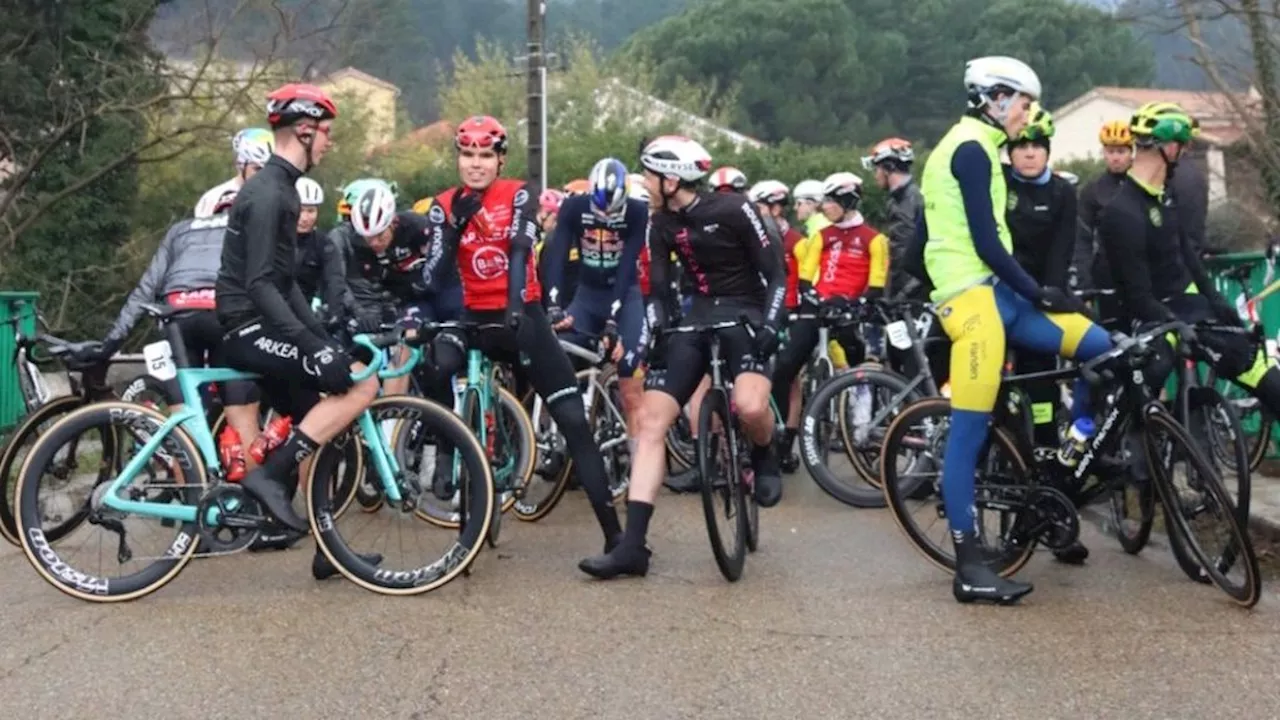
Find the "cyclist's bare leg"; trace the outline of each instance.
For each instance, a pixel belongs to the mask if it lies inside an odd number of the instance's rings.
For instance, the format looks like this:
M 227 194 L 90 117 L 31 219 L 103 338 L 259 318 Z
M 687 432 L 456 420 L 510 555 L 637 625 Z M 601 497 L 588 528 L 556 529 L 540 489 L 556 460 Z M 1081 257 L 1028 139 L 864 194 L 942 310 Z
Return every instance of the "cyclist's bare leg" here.
M 638 430 L 638 415 L 644 393 L 643 388 L 643 379 L 636 377 L 618 379 L 623 414 L 626 420 L 629 433 L 634 437 Z
M 410 377 L 406 375 L 402 377 L 393 378 L 384 380 L 382 386 L 387 395 L 404 394 L 408 394 L 410 383 Z M 395 361 L 398 367 L 407 361 L 410 355 L 410 351 L 408 347 L 401 345 L 399 347 L 397 359 Z
M 710 388 L 711 382 L 711 378 L 708 373 L 702 380 L 697 387 L 686 406 L 687 411 L 690 422 L 691 435 L 696 439 L 697 433 L 697 419 L 699 416 L 700 407 L 703 399 Z
M 653 504 L 663 483 L 666 473 L 666 433 L 677 417 L 680 409 L 675 400 L 666 392 L 652 390 L 643 393 L 636 416 L 635 447 L 630 475 L 629 500 Z
M 259 420 L 259 403 L 253 403 L 248 405 L 226 406 L 224 410 L 228 425 L 236 430 L 240 438 L 242 446 L 247 449 L 256 439 L 260 433 Z M 246 469 L 252 470 L 256 465 L 246 451 L 245 456 Z
M 802 377 L 798 376 L 793 382 L 787 413 L 786 427 L 794 430 L 798 428 L 800 416 L 802 408 L 802 392 L 801 385 Z
M 733 400 L 739 417 L 751 442 L 757 446 L 769 445 L 772 441 L 775 423 L 770 403 L 771 381 L 768 376 L 756 373 L 741 373 L 734 379 Z

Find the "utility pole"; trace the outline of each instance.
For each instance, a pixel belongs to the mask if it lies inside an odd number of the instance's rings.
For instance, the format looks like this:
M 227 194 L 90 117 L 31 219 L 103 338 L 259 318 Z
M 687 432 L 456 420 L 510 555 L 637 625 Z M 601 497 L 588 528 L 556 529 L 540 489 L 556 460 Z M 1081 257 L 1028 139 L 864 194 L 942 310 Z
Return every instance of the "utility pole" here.
M 528 153 L 528 171 L 531 179 L 539 189 L 545 188 L 546 175 L 546 64 L 543 52 L 546 4 L 544 0 L 527 0 L 528 25 L 527 30 L 527 90 L 528 96 L 527 119 Z

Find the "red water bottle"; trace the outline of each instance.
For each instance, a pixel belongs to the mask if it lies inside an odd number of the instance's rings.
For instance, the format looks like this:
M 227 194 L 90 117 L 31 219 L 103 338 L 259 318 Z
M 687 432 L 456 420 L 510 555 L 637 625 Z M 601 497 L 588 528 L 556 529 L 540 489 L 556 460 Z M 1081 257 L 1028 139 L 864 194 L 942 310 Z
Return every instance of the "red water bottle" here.
M 283 443 L 288 437 L 292 427 L 292 419 L 287 416 L 277 416 L 270 422 L 262 433 L 254 440 L 249 449 L 249 456 L 256 464 L 261 465 L 265 460 L 267 454 Z
M 240 437 L 236 429 L 228 425 L 219 436 L 219 445 L 220 459 L 226 474 L 227 481 L 238 482 L 243 479 L 246 474 L 246 463 Z

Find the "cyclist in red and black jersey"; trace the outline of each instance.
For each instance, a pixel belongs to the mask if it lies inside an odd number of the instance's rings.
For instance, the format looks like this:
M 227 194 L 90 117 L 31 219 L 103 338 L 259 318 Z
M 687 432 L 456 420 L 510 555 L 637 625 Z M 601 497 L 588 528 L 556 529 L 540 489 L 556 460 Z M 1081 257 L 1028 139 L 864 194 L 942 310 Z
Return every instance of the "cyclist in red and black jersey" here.
M 565 354 L 540 302 L 542 293 L 535 271 L 532 249 L 537 236 L 537 195 L 524 181 L 499 177 L 507 152 L 507 131 L 491 116 L 475 116 L 460 124 L 455 139 L 461 184 L 439 194 L 428 218 L 432 246 L 423 274 L 431 288 L 456 264 L 463 288 L 463 320 L 480 323 L 501 323 L 505 329 L 474 332 L 470 338 L 489 356 L 521 366 L 521 355 L 537 372 L 523 372 L 544 401 L 564 437 L 578 472 L 579 482 L 587 494 L 605 537 L 605 552 L 611 551 L 621 539 L 621 529 L 608 486 L 603 458 L 589 426 L 572 365 Z M 467 345 L 463 335 L 446 331 L 436 338 L 434 350 L 437 372 L 446 378 L 465 369 Z
M 678 136 L 663 136 L 647 144 L 640 156 L 650 196 L 661 200 L 650 221 L 651 293 L 648 312 L 652 341 L 632 460 L 626 530 L 622 543 L 613 551 L 581 562 L 582 571 L 602 579 L 647 573 L 650 553 L 644 544 L 648 525 L 665 473 L 667 432 L 709 369 L 708 338 L 692 333 L 675 335 L 667 342 L 662 330 L 676 303 L 669 285 L 670 254 L 676 252 L 694 296 L 685 320 L 693 325 L 737 320 L 744 316 L 756 327 L 754 334 L 741 326 L 719 332 L 728 377 L 733 377 L 733 402 L 753 448 L 751 453 L 757 499 L 765 507 L 777 504 L 781 495 L 781 478 L 773 443 L 773 418 L 769 402 L 770 381 L 764 366 L 777 347 L 782 322 L 786 277 L 782 261 L 781 238 L 767 226 L 751 201 L 739 193 L 698 193 L 697 186 L 710 169 L 711 157 L 698 142 Z

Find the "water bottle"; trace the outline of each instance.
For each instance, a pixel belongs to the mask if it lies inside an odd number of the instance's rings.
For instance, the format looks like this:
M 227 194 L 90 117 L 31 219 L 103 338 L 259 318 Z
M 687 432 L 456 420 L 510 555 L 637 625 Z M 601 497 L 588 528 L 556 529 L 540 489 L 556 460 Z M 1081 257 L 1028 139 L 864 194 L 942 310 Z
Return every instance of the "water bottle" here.
M 1080 418 L 1073 423 L 1069 429 L 1067 437 L 1058 453 L 1058 459 L 1065 467 L 1076 467 L 1095 431 L 1094 424 L 1089 418 Z
M 221 463 L 226 473 L 226 480 L 233 482 L 238 482 L 243 479 L 246 474 L 246 463 L 240 436 L 234 428 L 228 425 L 219 436 L 219 453 Z
M 256 464 L 260 465 L 265 461 L 266 455 L 283 443 L 288 437 L 292 427 L 292 419 L 287 416 L 276 416 L 267 426 L 251 445 L 248 452 L 249 456 Z

